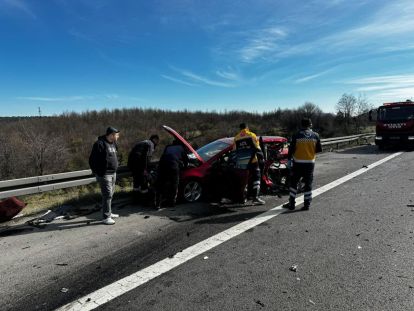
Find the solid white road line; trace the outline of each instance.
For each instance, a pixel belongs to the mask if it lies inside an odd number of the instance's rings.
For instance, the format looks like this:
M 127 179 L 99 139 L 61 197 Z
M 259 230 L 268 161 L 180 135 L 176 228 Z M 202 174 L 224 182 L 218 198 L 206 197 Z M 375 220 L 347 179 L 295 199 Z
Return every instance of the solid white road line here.
M 200 255 L 254 227 L 275 217 L 285 211 L 280 204 L 266 212 L 232 227 L 192 246 L 178 253 L 171 258 L 166 258 L 148 267 L 93 292 L 57 309 L 58 311 L 67 310 L 75 311 L 76 310 L 92 310 L 138 287 L 186 262 L 195 257 Z M 358 170 L 326 185 L 319 188 L 313 192 L 313 197 L 318 196 L 384 163 L 402 154 L 402 152 L 398 152 L 393 154 L 366 167 Z M 297 205 L 303 203 L 303 196 L 296 198 Z

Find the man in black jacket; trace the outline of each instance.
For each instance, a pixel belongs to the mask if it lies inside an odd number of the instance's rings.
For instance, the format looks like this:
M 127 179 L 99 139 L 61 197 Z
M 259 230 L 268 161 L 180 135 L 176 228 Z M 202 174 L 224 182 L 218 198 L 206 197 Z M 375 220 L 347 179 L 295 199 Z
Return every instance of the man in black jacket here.
M 155 149 L 159 142 L 159 135 L 151 135 L 151 137 L 147 140 L 137 142 L 129 154 L 128 161 L 128 166 L 132 173 L 133 179 L 133 190 L 142 193 L 148 193 L 148 181 L 147 183 L 148 168 L 150 161 Z
M 120 216 L 113 213 L 111 207 L 113 195 L 115 188 L 116 176 L 116 172 L 119 164 L 117 154 L 118 148 L 116 143 L 119 137 L 119 132 L 116 128 L 108 127 L 105 135 L 100 136 L 93 146 L 89 159 L 89 164 L 92 171 L 95 175 L 98 182 L 101 188 L 102 198 L 103 222 L 104 224 L 111 225 L 116 222 L 112 219 Z
M 171 207 L 175 206 L 177 195 L 179 182 L 180 170 L 188 166 L 188 156 L 182 144 L 178 140 L 174 140 L 171 145 L 166 146 L 159 162 L 157 183 L 156 184 L 156 192 L 155 207 L 160 208 L 162 204 Z M 164 202 L 160 201 L 165 198 Z

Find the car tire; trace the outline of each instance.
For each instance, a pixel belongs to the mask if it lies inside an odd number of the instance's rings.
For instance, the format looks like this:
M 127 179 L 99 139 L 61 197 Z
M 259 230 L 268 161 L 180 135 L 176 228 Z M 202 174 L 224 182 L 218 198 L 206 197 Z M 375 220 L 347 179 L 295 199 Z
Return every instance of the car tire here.
M 182 197 L 185 202 L 193 203 L 194 202 L 199 201 L 202 196 L 203 192 L 203 188 L 200 181 L 195 179 L 193 179 L 185 182 L 182 188 Z

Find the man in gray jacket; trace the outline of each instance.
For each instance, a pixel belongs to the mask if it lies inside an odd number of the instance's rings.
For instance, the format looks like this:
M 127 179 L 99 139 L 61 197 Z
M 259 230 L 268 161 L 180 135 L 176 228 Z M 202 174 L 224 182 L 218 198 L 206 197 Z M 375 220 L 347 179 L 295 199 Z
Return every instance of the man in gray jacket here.
M 118 216 L 120 215 L 112 213 L 112 207 L 111 207 L 113 195 L 115 190 L 116 174 L 119 164 L 117 154 L 118 148 L 116 143 L 119 137 L 119 130 L 112 127 L 108 127 L 105 135 L 100 136 L 93 146 L 89 159 L 89 164 L 92 171 L 95 175 L 101 189 L 102 197 L 103 223 L 109 225 L 115 224 L 114 218 L 120 217 Z

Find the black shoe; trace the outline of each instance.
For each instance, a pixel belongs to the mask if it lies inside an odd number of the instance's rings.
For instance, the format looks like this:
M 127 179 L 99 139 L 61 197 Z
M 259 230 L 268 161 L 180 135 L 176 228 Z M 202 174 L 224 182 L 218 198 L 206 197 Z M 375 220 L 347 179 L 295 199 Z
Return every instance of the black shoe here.
M 300 209 L 304 211 L 305 211 L 309 210 L 310 206 L 311 205 L 305 205 Z
M 285 204 L 281 207 L 289 209 L 290 210 L 294 210 L 295 209 L 295 205 L 290 203 L 287 203 Z

